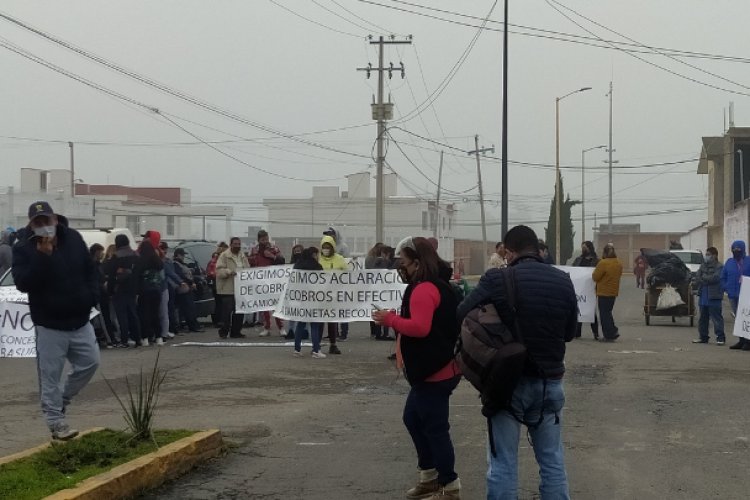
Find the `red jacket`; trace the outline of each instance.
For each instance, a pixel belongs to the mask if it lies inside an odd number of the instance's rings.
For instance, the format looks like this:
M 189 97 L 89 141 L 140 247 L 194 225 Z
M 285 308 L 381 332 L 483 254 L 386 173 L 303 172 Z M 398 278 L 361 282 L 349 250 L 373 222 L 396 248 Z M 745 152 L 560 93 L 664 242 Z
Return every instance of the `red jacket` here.
M 261 251 L 260 245 L 256 244 L 251 250 L 248 259 L 251 267 L 267 267 L 276 264 L 277 258 L 282 254 L 277 246 L 270 244 L 266 245 Z

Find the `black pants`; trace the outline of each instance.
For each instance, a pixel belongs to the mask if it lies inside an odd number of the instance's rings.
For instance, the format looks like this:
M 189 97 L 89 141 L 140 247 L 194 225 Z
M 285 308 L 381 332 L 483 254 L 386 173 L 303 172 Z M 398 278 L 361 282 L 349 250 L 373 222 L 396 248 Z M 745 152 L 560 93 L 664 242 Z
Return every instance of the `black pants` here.
M 591 330 L 595 339 L 598 339 L 599 335 L 598 318 L 596 314 L 595 315 L 594 322 L 590 324 Z M 577 323 L 576 337 L 580 339 L 582 332 L 582 323 Z
M 161 290 L 146 290 L 141 292 L 138 302 L 138 311 L 140 315 L 141 322 L 142 338 L 152 341 L 161 336 L 161 329 L 160 312 Z
M 186 293 L 177 293 L 176 298 L 177 306 L 182 317 L 185 321 L 190 331 L 195 331 L 200 330 L 200 326 L 197 321 L 196 314 L 196 309 L 192 290 Z
M 134 296 L 118 295 L 113 295 L 112 300 L 120 329 L 120 342 L 125 343 L 131 340 L 138 342 L 141 340 L 141 331 L 139 318 L 136 304 L 136 300 Z
M 221 309 L 219 335 L 223 338 L 228 336 L 233 337 L 238 337 L 240 334 L 242 329 L 244 318 L 244 314 L 236 314 L 234 313 L 236 305 L 234 295 L 216 295 L 222 299 L 220 299 Z
M 615 324 L 612 311 L 617 297 L 598 296 L 597 298 L 603 336 L 608 339 L 613 339 L 619 337 L 618 330 Z
M 370 322 L 371 337 L 380 338 L 389 337 L 389 328 L 382 325 L 378 325 L 374 322 Z

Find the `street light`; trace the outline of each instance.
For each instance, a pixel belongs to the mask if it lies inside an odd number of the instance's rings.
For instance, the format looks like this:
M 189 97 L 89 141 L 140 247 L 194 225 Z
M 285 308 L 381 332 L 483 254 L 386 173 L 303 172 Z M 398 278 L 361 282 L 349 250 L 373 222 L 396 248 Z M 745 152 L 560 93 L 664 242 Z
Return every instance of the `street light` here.
M 585 87 L 572 91 L 561 97 L 557 97 L 555 102 L 556 108 L 556 169 L 555 192 L 555 197 L 556 201 L 555 205 L 556 225 L 555 234 L 556 240 L 555 251 L 556 257 L 555 262 L 560 266 L 560 239 L 561 223 L 560 219 L 561 215 L 560 171 L 559 166 L 559 152 L 560 148 L 559 131 L 559 105 L 560 101 L 574 94 L 583 92 L 591 89 L 591 87 Z
M 607 148 L 606 144 L 597 146 L 585 149 L 582 150 L 581 161 L 581 168 L 582 182 L 581 187 L 582 191 L 581 198 L 581 228 L 582 242 L 586 240 L 585 235 L 585 229 L 586 225 L 585 218 L 585 153 L 594 150 L 599 149 L 603 149 Z

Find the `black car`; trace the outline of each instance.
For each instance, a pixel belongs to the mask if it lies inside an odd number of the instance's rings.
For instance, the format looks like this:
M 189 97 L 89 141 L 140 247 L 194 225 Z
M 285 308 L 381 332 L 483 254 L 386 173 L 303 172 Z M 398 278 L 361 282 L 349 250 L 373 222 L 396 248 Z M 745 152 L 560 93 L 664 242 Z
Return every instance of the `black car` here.
M 207 276 L 207 267 L 216 249 L 216 245 L 205 241 L 180 241 L 169 245 L 169 257 L 172 258 L 175 250 L 179 247 L 185 251 L 184 263 L 191 269 L 197 287 L 194 293 L 194 299 L 196 306 L 197 316 L 198 318 L 209 316 L 214 313 L 215 303 L 212 287 L 213 283 L 211 283 Z

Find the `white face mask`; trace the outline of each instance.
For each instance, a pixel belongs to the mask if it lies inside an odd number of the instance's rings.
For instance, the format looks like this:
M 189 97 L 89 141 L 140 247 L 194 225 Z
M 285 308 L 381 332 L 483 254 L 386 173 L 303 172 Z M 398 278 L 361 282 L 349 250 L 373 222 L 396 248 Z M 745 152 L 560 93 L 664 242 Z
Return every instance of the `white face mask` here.
M 329 249 L 322 249 L 322 255 L 326 257 L 332 256 L 331 255 L 332 251 Z
M 45 237 L 50 238 L 56 236 L 56 227 L 51 225 L 47 226 L 37 227 L 33 228 L 34 235 L 40 237 Z

